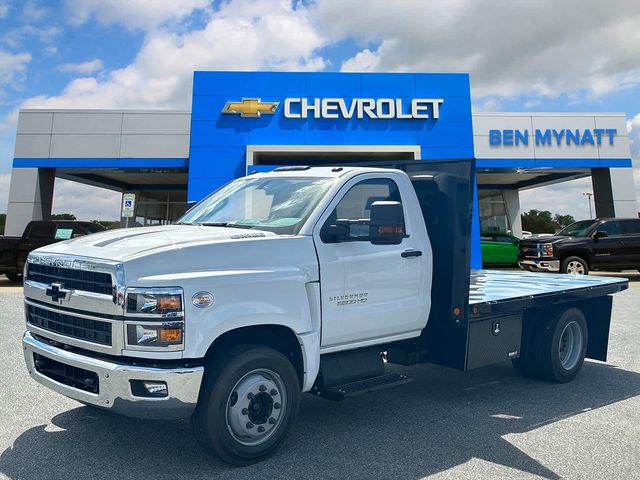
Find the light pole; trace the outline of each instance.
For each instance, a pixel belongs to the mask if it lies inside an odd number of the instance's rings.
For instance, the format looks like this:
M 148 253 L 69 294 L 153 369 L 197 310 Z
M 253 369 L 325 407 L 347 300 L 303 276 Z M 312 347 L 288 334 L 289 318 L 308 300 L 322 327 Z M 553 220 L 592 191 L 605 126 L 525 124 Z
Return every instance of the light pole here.
M 584 192 L 581 194 L 588 197 L 589 204 L 590 218 L 590 219 L 593 218 L 592 213 L 591 198 L 593 195 L 593 193 L 589 192 Z

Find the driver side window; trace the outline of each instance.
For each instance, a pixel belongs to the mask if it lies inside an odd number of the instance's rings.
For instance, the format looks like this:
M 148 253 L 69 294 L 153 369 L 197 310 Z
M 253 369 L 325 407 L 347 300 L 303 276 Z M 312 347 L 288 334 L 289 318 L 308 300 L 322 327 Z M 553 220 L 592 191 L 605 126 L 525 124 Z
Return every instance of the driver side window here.
M 323 226 L 320 235 L 323 243 L 335 243 L 335 239 L 328 232 L 328 226 L 341 221 L 370 220 L 371 208 L 372 204 L 377 201 L 394 201 L 401 202 L 399 190 L 395 182 L 389 179 L 366 179 L 351 187 L 332 212 Z M 364 224 L 351 224 L 349 228 L 349 236 L 352 241 L 368 241 L 369 231 L 369 225 Z
M 620 222 L 616 221 L 611 221 L 601 225 L 596 229 L 599 231 L 604 231 L 610 236 L 616 236 L 622 234 L 622 230 L 620 224 Z

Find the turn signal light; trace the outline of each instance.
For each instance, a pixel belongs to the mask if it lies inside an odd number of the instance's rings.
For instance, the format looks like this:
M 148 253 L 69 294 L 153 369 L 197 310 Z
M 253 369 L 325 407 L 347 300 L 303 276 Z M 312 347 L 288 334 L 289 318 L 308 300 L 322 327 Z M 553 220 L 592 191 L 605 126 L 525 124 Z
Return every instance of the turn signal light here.
M 158 330 L 159 335 L 159 339 L 161 343 L 173 344 L 176 343 L 182 343 L 182 336 L 183 332 L 182 328 L 178 328 L 168 329 L 167 328 Z
M 157 299 L 159 310 L 164 311 L 178 311 L 182 309 L 181 300 L 181 296 L 177 295 L 166 295 L 162 296 L 158 296 Z
M 389 234 L 404 234 L 404 228 L 401 226 L 379 226 L 378 228 L 378 232 L 380 235 Z

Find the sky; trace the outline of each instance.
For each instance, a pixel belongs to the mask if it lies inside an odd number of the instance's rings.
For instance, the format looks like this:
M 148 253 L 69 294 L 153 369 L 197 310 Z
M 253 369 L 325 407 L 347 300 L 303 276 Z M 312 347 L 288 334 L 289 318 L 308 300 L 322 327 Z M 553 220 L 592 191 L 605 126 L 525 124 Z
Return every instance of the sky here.
M 640 163 L 640 1 L 619 0 L 614 3 L 578 0 L 524 0 L 517 2 L 510 0 L 327 0 L 0 0 L 0 212 L 6 211 L 17 116 L 19 108 L 107 108 L 190 109 L 192 71 L 197 70 L 365 71 L 411 72 L 470 72 L 474 111 L 512 111 L 625 112 L 635 165 Z M 119 194 L 60 180 L 56 182 L 53 212 L 74 212 L 80 219 L 118 218 Z M 588 218 L 588 200 L 581 193 L 592 190 L 589 178 L 522 192 L 521 209 L 539 208 Z M 640 188 L 640 167 L 635 173 L 636 186 Z

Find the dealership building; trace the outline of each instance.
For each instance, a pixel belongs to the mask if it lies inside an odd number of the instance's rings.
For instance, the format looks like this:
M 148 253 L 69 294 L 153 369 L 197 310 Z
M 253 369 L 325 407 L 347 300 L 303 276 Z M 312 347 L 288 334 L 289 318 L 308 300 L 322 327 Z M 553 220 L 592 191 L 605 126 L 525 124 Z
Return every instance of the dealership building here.
M 423 162 L 451 159 L 475 159 L 477 184 L 474 243 L 477 248 L 479 230 L 501 230 L 521 234 L 519 191 L 591 176 L 597 217 L 634 217 L 638 215 L 625 113 L 472 113 L 468 74 L 376 73 L 194 72 L 192 111 L 136 110 L 21 110 L 19 115 L 5 235 L 20 235 L 28 221 L 50 215 L 55 178 L 62 178 L 135 195 L 133 225 L 153 225 L 173 222 L 186 210 L 188 202 L 197 201 L 229 181 L 252 172 L 269 170 L 282 165 L 315 165 L 397 160 Z

